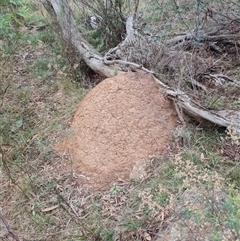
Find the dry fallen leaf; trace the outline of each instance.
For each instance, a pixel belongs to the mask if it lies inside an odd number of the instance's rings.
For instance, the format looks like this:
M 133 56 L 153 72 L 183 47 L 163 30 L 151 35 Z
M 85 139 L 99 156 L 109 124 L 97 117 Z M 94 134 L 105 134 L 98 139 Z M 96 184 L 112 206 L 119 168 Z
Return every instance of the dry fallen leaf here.
M 152 240 L 150 235 L 146 232 L 145 231 L 144 236 L 145 240 L 150 241 Z
M 53 210 L 59 207 L 59 205 L 56 205 L 54 206 L 42 209 L 40 210 L 43 212 L 48 212 Z

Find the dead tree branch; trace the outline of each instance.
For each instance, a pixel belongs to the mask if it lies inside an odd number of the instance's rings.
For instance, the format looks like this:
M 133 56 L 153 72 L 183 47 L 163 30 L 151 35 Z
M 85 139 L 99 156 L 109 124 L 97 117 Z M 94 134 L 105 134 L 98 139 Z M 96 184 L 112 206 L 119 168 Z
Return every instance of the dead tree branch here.
M 167 90 L 166 92 L 170 98 L 177 102 L 178 105 L 183 111 L 191 116 L 196 119 L 200 121 L 200 119 L 205 120 L 207 120 L 218 126 L 229 127 L 227 126 L 233 125 L 236 130 L 240 133 L 240 111 L 227 110 L 219 111 L 211 111 L 203 107 L 189 98 L 184 92 L 178 91 Z
M 46 0 L 41 0 L 41 1 L 50 15 L 54 18 L 56 18 L 61 28 L 63 36 L 67 43 L 73 46 L 76 51 L 83 59 L 88 66 L 94 71 L 104 77 L 108 77 L 113 76 L 121 72 L 117 65 L 111 65 L 106 66 L 104 63 L 104 58 L 95 50 L 93 48 L 83 37 L 79 31 L 71 10 L 66 0 L 51 0 L 50 2 Z M 49 2 L 50 4 L 51 7 L 49 7 Z
M 134 22 L 137 18 L 131 16 L 127 18 L 126 25 L 126 35 L 124 40 L 115 47 L 109 51 L 103 56 L 99 53 L 86 41 L 78 30 L 77 25 L 70 8 L 66 0 L 41 0 L 52 17 L 56 17 L 58 22 L 61 27 L 63 36 L 67 42 L 73 46 L 77 53 L 81 55 L 86 64 L 94 71 L 105 77 L 110 77 L 123 72 L 141 70 L 150 74 L 157 73 L 164 73 L 166 70 L 172 73 L 177 73 L 174 78 L 180 78 L 185 75 L 185 84 L 190 83 L 195 89 L 199 89 L 208 94 L 212 90 L 196 77 L 203 76 L 212 80 L 216 86 L 220 85 L 225 81 L 231 82 L 236 89 L 239 90 L 239 82 L 223 74 L 217 74 L 207 73 L 208 66 L 202 57 L 198 53 L 184 51 L 188 48 L 194 48 L 196 42 L 206 43 L 217 52 L 221 52 L 224 45 L 233 47 L 239 48 L 240 28 L 235 25 L 240 24 L 237 20 L 231 32 L 225 27 L 227 23 L 221 27 L 217 27 L 208 31 L 199 28 L 195 31 L 180 35 L 163 43 L 156 41 L 150 36 L 145 34 L 135 27 Z M 160 80 L 154 77 L 157 83 L 165 90 L 169 97 L 175 101 L 179 108 L 181 110 L 198 120 L 203 119 L 207 120 L 216 125 L 226 127 L 232 124 L 240 134 L 240 112 L 236 110 L 226 110 L 216 111 L 210 110 L 199 103 L 196 99 L 190 98 L 191 95 L 182 89 L 176 86 L 169 87 Z M 230 24 L 234 21 L 231 20 Z
M 20 240 L 16 234 L 12 231 L 8 223 L 4 217 L 1 213 L 0 211 L 0 218 L 6 228 L 8 232 L 12 237 L 15 241 L 20 241 Z

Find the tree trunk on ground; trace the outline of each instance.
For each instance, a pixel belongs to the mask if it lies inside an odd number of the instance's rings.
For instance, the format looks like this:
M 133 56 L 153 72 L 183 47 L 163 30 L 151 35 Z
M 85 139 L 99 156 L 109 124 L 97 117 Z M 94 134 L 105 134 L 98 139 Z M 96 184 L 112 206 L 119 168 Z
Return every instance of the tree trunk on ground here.
M 159 43 L 145 35 L 141 33 L 133 27 L 134 23 L 134 18 L 130 16 L 126 22 L 126 35 L 125 40 L 114 48 L 110 50 L 103 56 L 94 49 L 83 37 L 79 31 L 71 10 L 66 0 L 40 0 L 50 15 L 57 20 L 61 28 L 63 37 L 69 45 L 70 44 L 92 70 L 104 77 L 111 77 L 127 71 L 144 71 L 153 75 L 154 73 L 147 68 L 150 67 L 157 69 L 158 72 L 163 72 L 166 68 L 176 72 L 183 71 L 190 78 L 191 85 L 195 88 L 200 89 L 205 92 L 211 92 L 207 86 L 195 79 L 195 76 L 201 75 L 201 73 L 206 73 L 207 65 L 201 57 L 184 51 L 188 47 L 192 45 L 195 37 L 191 32 L 174 38 L 163 43 Z M 194 100 L 186 93 L 175 86 L 171 86 L 171 88 L 155 77 L 156 82 L 165 90 L 168 95 L 174 102 L 180 119 L 183 120 L 181 110 L 198 120 L 203 119 L 207 120 L 218 126 L 228 127 L 231 124 L 240 133 L 240 110 L 226 110 L 216 111 L 210 110 Z M 203 34 L 201 38 L 202 42 L 207 42 L 215 51 L 219 51 L 218 41 L 224 41 L 230 43 L 232 39 L 240 38 L 240 31 L 236 31 L 232 34 L 222 34 L 220 29 L 216 29 L 208 33 Z M 209 75 L 218 85 L 222 84 L 222 80 L 229 83 L 239 90 L 240 86 L 239 81 L 234 80 L 226 76 L 214 75 Z M 182 65 L 178 65 L 181 61 Z M 191 66 L 189 64 L 191 59 Z
M 75 50 L 82 58 L 89 67 L 95 72 L 99 74 L 104 77 L 110 77 L 115 75 L 121 73 L 119 70 L 118 65 L 114 65 L 108 66 L 104 63 L 104 57 L 95 50 L 93 48 L 82 36 L 77 27 L 77 25 L 70 8 L 68 4 L 65 0 L 53 0 L 49 1 L 45 0 L 41 0 L 45 8 L 52 17 L 57 19 L 62 31 L 62 34 L 67 44 L 71 45 Z

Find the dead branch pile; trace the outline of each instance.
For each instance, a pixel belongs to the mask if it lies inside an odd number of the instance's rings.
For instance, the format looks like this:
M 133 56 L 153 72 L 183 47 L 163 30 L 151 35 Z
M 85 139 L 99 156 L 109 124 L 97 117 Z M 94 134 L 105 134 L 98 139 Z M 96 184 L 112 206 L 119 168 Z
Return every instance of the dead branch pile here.
M 240 6 L 232 0 L 230 4 L 234 10 L 230 14 L 220 15 L 217 8 L 208 8 L 201 23 L 197 28 L 184 33 L 178 34 L 174 37 L 160 42 L 147 33 L 136 27 L 136 22 L 139 21 L 135 14 L 126 18 L 126 35 L 123 41 L 103 55 L 99 53 L 87 42 L 79 31 L 71 10 L 66 0 L 41 0 L 47 10 L 58 22 L 61 27 L 63 35 L 67 42 L 74 47 L 76 53 L 81 55 L 86 64 L 96 72 L 105 77 L 110 77 L 122 72 L 130 71 L 142 70 L 161 78 L 161 81 L 155 78 L 158 82 L 167 92 L 170 98 L 177 104 L 178 108 L 198 120 L 203 119 L 207 120 L 217 125 L 226 127 L 232 124 L 240 134 L 240 82 L 232 77 L 228 76 L 223 66 L 227 61 L 234 62 L 237 66 L 240 62 L 237 57 L 240 49 L 240 21 L 238 17 L 240 13 Z

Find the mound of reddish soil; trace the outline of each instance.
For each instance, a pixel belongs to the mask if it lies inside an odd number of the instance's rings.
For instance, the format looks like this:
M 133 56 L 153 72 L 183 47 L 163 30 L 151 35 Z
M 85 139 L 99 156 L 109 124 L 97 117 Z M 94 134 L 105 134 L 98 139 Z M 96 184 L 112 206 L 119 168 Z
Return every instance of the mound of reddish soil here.
M 81 103 L 73 119 L 72 126 L 73 134 L 67 137 L 65 141 L 61 144 L 61 149 L 67 149 L 77 170 L 84 178 L 83 182 L 87 183 L 96 188 L 104 187 L 108 187 L 115 181 L 119 179 L 129 180 L 129 176 L 135 164 L 143 160 L 148 160 L 150 156 L 160 155 L 165 153 L 173 131 L 177 123 L 177 117 L 174 108 L 170 102 L 161 91 L 151 76 L 144 74 L 129 73 L 106 79 L 91 90 Z M 135 168 L 133 176 L 141 173 Z

